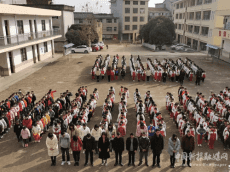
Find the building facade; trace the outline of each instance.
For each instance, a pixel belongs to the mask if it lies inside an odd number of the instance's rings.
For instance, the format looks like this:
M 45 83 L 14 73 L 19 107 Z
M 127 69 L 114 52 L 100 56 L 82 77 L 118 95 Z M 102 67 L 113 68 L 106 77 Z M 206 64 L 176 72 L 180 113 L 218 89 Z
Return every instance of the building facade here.
M 45 59 L 52 57 L 54 53 L 54 39 L 61 38 L 60 30 L 53 30 L 52 25 L 52 16 L 61 16 L 61 12 L 54 10 L 48 10 L 36 8 L 18 6 L 14 5 L 0 4 L 0 62 L 0 70 L 1 76 L 7 76 L 17 72 L 25 68 Z
M 47 4 L 51 2 L 50 0 L 44 0 L 44 1 L 43 5 L 41 0 L 41 2 L 37 0 L 27 0 L 27 2 L 28 4 L 22 6 L 26 6 L 38 8 L 61 11 L 61 16 L 53 16 L 52 19 L 52 26 L 53 30 L 60 30 L 62 37 L 57 39 L 56 38 L 54 42 L 55 48 L 55 52 L 60 53 L 62 53 L 64 50 L 63 46 L 68 43 L 66 38 L 65 35 L 71 25 L 74 24 L 74 15 L 75 7 L 73 6 L 62 5 L 56 4 Z M 46 1 L 46 5 L 45 3 Z
M 119 19 L 118 17 L 114 17 L 113 14 L 97 13 L 99 14 L 94 14 L 95 19 L 96 19 L 102 23 L 102 36 L 103 40 L 106 39 L 116 39 L 114 40 L 118 39 L 118 25 Z
M 149 7 L 148 10 L 148 17 L 149 15 L 148 20 L 150 20 L 158 16 L 164 16 L 170 19 L 172 19 L 172 17 L 171 13 L 168 9 L 164 8 L 155 8 Z
M 189 45 L 193 48 L 198 51 L 213 51 L 215 55 L 216 49 L 220 48 L 221 44 L 221 40 L 218 34 L 217 28 L 223 28 L 223 21 L 224 17 L 217 14 L 217 11 L 229 10 L 230 6 L 230 0 L 180 0 L 174 3 L 174 20 L 176 31 L 176 38 L 178 42 L 183 43 Z
M 142 26 L 148 22 L 148 1 L 150 0 L 111 0 L 111 12 L 114 16 L 119 18 L 118 27 L 118 39 L 122 41 L 127 41 L 134 42 L 139 34 L 139 30 L 140 30 Z

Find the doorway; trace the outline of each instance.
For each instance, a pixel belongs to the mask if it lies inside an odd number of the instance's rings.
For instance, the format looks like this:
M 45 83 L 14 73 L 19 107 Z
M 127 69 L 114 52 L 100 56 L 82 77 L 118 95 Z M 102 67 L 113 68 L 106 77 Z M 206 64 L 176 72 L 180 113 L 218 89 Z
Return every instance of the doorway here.
M 7 44 L 10 44 L 10 38 L 9 25 L 9 21 L 8 20 L 4 20 L 5 27 L 5 31 L 7 39 Z
M 33 39 L 33 33 L 32 20 L 29 20 L 30 32 L 31 39 Z
M 37 53 L 38 61 L 40 61 L 40 56 L 39 45 L 37 43 L 36 47 L 37 49 Z
M 11 73 L 15 73 L 15 68 L 13 60 L 12 52 L 8 52 L 8 53 L 10 64 Z
M 35 37 L 38 38 L 37 31 L 36 19 L 35 21 L 34 19 L 34 25 L 35 33 Z
M 36 63 L 36 62 L 35 49 L 33 44 L 32 49 L 32 51 L 34 63 Z

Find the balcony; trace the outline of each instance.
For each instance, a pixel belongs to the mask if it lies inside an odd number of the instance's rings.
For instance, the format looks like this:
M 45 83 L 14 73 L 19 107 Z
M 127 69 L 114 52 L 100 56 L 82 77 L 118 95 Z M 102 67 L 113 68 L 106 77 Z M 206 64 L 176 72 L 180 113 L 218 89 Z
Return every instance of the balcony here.
M 7 36 L 0 36 L 0 48 L 4 48 L 4 46 L 13 45 L 20 45 L 32 40 L 38 40 L 44 38 L 52 37 L 53 36 L 60 35 L 60 30 L 52 30 L 48 31 L 43 31 L 35 33 L 31 32 L 31 33 L 20 34 Z
M 7 36 L 0 36 L 0 53 L 8 52 L 11 51 L 28 46 L 29 46 L 52 40 L 53 39 L 60 38 L 63 36 L 60 34 L 60 30 L 53 30 L 49 31 L 45 31 L 34 33 L 30 33 L 22 34 Z

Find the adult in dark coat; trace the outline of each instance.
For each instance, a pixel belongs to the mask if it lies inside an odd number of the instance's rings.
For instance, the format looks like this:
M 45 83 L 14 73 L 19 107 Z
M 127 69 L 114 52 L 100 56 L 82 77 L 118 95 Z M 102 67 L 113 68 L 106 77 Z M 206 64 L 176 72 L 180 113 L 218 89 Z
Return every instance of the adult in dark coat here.
M 93 165 L 93 150 L 95 150 L 95 139 L 92 135 L 91 137 L 91 134 L 86 134 L 88 135 L 84 136 L 83 141 L 83 149 L 85 153 L 85 162 L 84 166 L 87 166 L 88 164 L 88 156 L 90 153 L 90 160 L 92 167 Z
M 156 133 L 154 135 L 151 139 L 151 147 L 153 154 L 153 163 L 152 167 L 156 166 L 155 165 L 155 160 L 157 157 L 157 165 L 160 169 L 161 168 L 160 163 L 160 153 L 161 155 L 163 148 L 164 150 L 164 141 L 163 137 L 160 133 L 160 130 L 158 129 L 156 129 Z
M 133 132 L 132 134 L 131 132 L 130 137 L 127 138 L 126 143 L 126 150 L 128 151 L 129 157 L 129 161 L 128 165 L 129 167 L 132 163 L 133 166 L 135 166 L 135 154 L 138 148 L 138 141 L 136 137 L 135 139 Z
M 20 139 L 21 141 L 20 133 L 21 135 L 22 126 L 19 121 L 20 120 L 17 120 L 15 125 L 14 126 L 14 132 L 16 135 L 19 143 Z
M 101 137 L 100 137 L 98 142 L 99 154 L 99 158 L 102 159 L 102 165 L 108 166 L 107 165 L 107 159 L 110 158 L 109 149 L 110 143 L 105 132 L 103 132 Z
M 122 161 L 122 153 L 124 150 L 124 139 L 122 138 L 120 133 L 118 131 L 117 135 L 118 136 L 114 138 L 113 143 L 112 145 L 114 150 L 115 150 L 116 159 L 116 163 L 113 165 L 116 166 L 118 165 L 118 155 L 119 157 L 119 165 L 122 166 L 123 166 Z
M 150 141 L 148 137 L 147 137 L 145 132 L 144 131 L 139 139 L 139 144 L 140 154 L 140 158 L 138 166 L 140 166 L 142 163 L 143 156 L 145 156 L 145 165 L 148 166 L 148 154 L 150 145 Z
M 187 164 L 190 168 L 191 167 L 190 163 L 191 155 L 192 152 L 195 148 L 195 140 L 193 136 L 191 134 L 189 130 L 188 130 L 185 136 L 182 137 L 181 148 L 182 148 L 184 157 L 183 158 L 183 162 L 182 166 L 185 166 L 185 159 L 186 157 L 184 156 L 187 156 Z
M 183 84 L 183 83 L 185 75 L 185 71 L 183 70 L 181 70 L 179 77 L 179 81 L 182 86 Z

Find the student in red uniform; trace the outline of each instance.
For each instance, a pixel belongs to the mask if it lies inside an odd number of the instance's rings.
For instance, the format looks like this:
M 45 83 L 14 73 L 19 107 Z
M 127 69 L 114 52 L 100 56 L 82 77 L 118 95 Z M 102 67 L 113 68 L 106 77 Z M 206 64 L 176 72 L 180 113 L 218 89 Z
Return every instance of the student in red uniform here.
M 111 81 L 115 80 L 114 79 L 114 77 L 115 73 L 113 69 L 111 71 Z
M 194 72 L 190 71 L 189 76 L 189 81 L 192 81 L 193 77 L 193 73 Z
M 162 74 L 161 70 L 158 70 L 157 75 L 157 79 L 160 83 L 162 75 Z
M 29 129 L 30 133 L 32 132 L 32 119 L 28 116 L 30 115 L 25 115 L 25 119 L 23 119 L 22 124 L 24 126 Z M 30 136 L 29 141 L 31 141 L 31 137 Z
M 136 73 L 134 69 L 132 75 L 133 83 L 135 81 Z
M 142 75 L 142 80 L 145 81 L 146 75 L 146 73 L 144 69 Z

